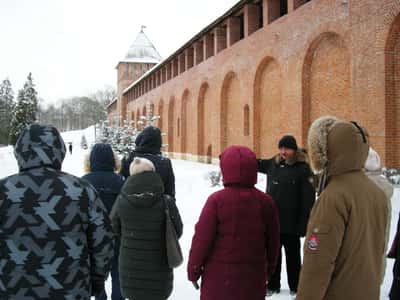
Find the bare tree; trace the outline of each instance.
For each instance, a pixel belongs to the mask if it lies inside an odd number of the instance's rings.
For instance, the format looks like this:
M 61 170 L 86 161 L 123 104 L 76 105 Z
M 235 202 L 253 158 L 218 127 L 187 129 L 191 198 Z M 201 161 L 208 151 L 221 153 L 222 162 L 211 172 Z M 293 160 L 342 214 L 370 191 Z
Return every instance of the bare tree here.
M 102 104 L 104 108 L 105 109 L 108 104 L 117 96 L 117 93 L 115 88 L 111 86 L 106 86 L 89 96 L 91 98 Z
M 45 123 L 51 123 L 62 131 L 83 129 L 100 122 L 101 121 L 106 119 L 106 113 L 103 104 L 90 97 L 73 97 L 71 98 L 64 99 L 57 105 L 50 105 L 45 108 L 42 106 L 41 117 L 41 121 Z

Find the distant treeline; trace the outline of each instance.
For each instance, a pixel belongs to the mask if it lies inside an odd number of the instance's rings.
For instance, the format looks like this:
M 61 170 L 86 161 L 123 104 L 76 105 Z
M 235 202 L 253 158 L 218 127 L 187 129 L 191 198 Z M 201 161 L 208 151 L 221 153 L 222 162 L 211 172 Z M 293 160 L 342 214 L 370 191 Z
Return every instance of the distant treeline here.
M 77 130 L 86 128 L 106 119 L 106 106 L 115 96 L 115 91 L 112 89 L 99 91 L 91 96 L 75 97 L 61 100 L 56 104 L 45 105 L 47 107 L 40 106 L 38 112 L 38 122 L 52 124 L 62 131 Z

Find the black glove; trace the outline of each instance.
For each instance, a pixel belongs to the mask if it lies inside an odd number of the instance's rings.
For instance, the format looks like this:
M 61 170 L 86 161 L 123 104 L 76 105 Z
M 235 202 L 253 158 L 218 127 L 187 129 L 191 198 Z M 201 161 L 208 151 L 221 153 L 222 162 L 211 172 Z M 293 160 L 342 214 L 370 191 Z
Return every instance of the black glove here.
M 198 289 L 200 288 L 198 283 L 196 282 L 198 281 L 192 281 L 192 283 L 196 290 L 200 290 Z

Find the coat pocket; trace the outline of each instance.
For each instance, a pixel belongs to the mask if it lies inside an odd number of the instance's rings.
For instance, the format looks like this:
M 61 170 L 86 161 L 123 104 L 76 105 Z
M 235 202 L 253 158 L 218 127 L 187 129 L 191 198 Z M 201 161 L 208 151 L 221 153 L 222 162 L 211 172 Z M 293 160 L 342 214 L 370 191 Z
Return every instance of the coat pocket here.
M 311 233 L 314 234 L 328 234 L 330 232 L 331 228 L 331 226 L 322 224 L 320 225 L 315 225 L 312 227 L 311 228 Z

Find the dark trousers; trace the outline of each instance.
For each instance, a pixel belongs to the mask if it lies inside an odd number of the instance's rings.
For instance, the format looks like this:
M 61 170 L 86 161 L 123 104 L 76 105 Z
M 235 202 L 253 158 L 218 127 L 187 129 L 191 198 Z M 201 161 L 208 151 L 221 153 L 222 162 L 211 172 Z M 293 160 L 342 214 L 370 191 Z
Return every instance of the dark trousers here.
M 284 247 L 285 251 L 286 262 L 287 268 L 288 284 L 291 291 L 297 292 L 298 285 L 300 272 L 301 268 L 301 255 L 300 236 L 294 235 L 280 234 L 281 244 L 281 248 Z M 281 286 L 281 274 L 282 254 L 281 250 L 278 261 L 277 267 L 274 273 L 268 283 L 268 290 L 280 290 Z
M 118 267 L 119 269 L 118 260 L 118 255 L 115 255 L 113 259 L 112 267 L 111 271 L 112 289 L 111 299 L 114 300 L 124 300 L 124 299 L 121 294 L 120 283 L 119 278 L 119 274 Z M 97 300 L 107 300 L 107 296 L 105 288 L 101 295 L 95 298 Z
M 390 292 L 389 297 L 390 300 L 395 300 L 400 299 L 400 263 L 399 259 L 396 259 L 393 270 L 393 280 Z

